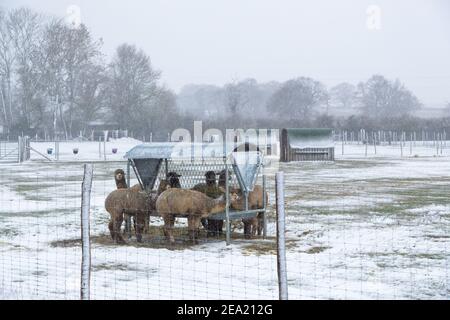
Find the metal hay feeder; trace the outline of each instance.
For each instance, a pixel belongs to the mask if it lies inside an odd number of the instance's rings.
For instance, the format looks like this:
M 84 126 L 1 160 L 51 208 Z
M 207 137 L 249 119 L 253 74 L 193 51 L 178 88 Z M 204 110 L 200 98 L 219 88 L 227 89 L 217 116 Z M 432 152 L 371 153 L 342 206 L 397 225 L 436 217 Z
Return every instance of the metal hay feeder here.
M 246 199 L 246 210 L 238 211 L 226 207 L 225 212 L 212 215 L 207 219 L 218 220 L 225 220 L 227 243 L 230 243 L 231 236 L 230 221 L 245 218 L 255 217 L 259 213 L 263 213 L 263 235 L 266 236 L 266 205 L 264 196 L 263 208 L 254 210 L 248 210 L 248 194 L 258 182 L 262 184 L 264 195 L 266 191 L 266 187 L 264 171 L 263 155 L 256 146 L 247 144 L 234 144 L 226 145 L 219 143 L 154 142 L 136 146 L 127 152 L 124 157 L 128 160 L 127 179 L 130 180 L 130 172 L 132 167 L 142 188 L 147 191 L 157 190 L 160 181 L 167 178 L 168 173 L 172 171 L 181 175 L 180 179 L 181 187 L 185 189 L 191 189 L 197 184 L 205 182 L 205 172 L 210 171 L 218 172 L 224 170 L 227 176 L 225 180 L 226 198 L 227 203 L 230 203 L 229 189 L 239 187 Z M 150 216 L 158 216 L 157 212 L 150 212 Z

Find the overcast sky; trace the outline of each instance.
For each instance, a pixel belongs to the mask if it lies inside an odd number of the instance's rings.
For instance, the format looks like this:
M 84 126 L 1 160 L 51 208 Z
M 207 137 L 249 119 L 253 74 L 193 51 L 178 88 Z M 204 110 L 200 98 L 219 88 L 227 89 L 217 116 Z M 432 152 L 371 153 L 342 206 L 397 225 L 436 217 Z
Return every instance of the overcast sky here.
M 338 1 L 262 0 L 101 0 L 0 0 L 0 6 L 4 8 L 27 6 L 43 13 L 60 16 L 65 15 L 67 7 L 72 4 L 79 6 L 82 20 L 90 29 L 95 37 L 104 39 L 104 52 L 111 56 L 117 46 L 124 42 L 135 44 L 145 50 L 151 56 L 153 66 L 162 71 L 162 81 L 177 92 L 184 85 L 190 83 L 222 85 L 233 79 L 239 80 L 251 77 L 261 82 L 273 80 L 283 81 L 300 76 L 309 76 L 320 80 L 329 86 L 345 81 L 356 83 L 375 73 L 382 74 L 392 79 L 399 78 L 428 106 L 439 107 L 450 100 L 450 0 L 402 0 L 390 1 L 342 0 Z M 370 29 L 367 25 L 369 5 L 377 5 L 381 10 L 380 29 Z

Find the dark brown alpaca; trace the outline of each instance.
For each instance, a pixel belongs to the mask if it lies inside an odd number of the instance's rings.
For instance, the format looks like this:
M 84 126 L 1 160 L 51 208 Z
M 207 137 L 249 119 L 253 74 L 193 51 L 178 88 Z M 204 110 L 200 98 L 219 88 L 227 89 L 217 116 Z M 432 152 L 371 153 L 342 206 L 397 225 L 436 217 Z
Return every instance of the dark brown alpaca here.
M 194 186 L 192 189 L 193 190 L 201 192 L 207 195 L 207 196 L 215 199 L 219 197 L 224 194 L 223 190 L 217 186 L 216 179 L 216 173 L 213 171 L 207 171 L 205 174 L 205 183 L 200 183 Z M 202 218 L 201 222 L 203 226 L 207 231 L 207 236 L 216 236 L 221 234 L 223 226 L 223 220 L 217 220 Z

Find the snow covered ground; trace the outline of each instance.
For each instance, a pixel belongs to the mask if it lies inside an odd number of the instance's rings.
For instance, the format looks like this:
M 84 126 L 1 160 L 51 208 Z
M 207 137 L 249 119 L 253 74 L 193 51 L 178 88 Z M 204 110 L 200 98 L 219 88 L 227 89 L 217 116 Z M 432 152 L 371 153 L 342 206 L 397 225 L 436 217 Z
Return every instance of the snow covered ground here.
M 92 257 L 91 297 L 97 299 L 272 299 L 278 298 L 275 243 L 273 171 L 268 172 L 270 202 L 269 239 L 242 240 L 242 230 L 237 229 L 231 245 L 227 247 L 223 239 L 206 239 L 196 246 L 182 241 L 187 233 L 178 234 L 179 244 L 169 248 L 162 239 L 160 219 L 152 218 L 152 231 L 139 246 L 132 237 L 125 246 L 116 246 L 109 238 L 107 224 L 109 217 L 102 206 L 106 195 L 115 188 L 112 174 L 115 168 L 126 167 L 122 159 L 124 152 L 140 142 L 135 140 L 107 142 L 107 162 L 99 161 L 98 142 L 60 143 L 60 162 L 43 161 L 37 153 L 32 154 L 32 161 L 25 164 L 3 164 L 0 175 L 0 298 L 78 299 L 80 283 L 80 200 L 82 165 L 85 161 L 95 161 L 91 219 Z M 448 299 L 450 295 L 448 271 L 450 234 L 450 152 L 445 148 L 436 155 L 436 147 L 415 145 L 411 154 L 406 146 L 401 157 L 399 146 L 377 146 L 377 155 L 369 150 L 366 158 L 364 145 L 344 145 L 344 156 L 338 143 L 336 149 L 337 162 L 331 163 L 292 163 L 280 165 L 286 176 L 287 242 L 289 297 L 293 299 L 406 299 Z M 43 153 L 50 146 L 44 143 L 32 143 L 32 147 Z M 176 227 L 185 232 L 185 222 L 181 219 Z M 79 148 L 78 156 L 71 153 L 74 146 Z M 113 147 L 119 148 L 116 155 L 111 152 Z

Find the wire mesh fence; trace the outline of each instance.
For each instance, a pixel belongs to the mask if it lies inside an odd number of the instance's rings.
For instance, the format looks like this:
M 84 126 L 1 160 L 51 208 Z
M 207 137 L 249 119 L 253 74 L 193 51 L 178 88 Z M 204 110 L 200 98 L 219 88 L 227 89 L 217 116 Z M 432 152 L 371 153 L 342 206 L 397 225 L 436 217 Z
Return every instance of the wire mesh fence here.
M 319 165 L 311 163 L 282 165 L 286 175 L 287 243 L 287 257 L 289 292 L 289 299 L 444 299 L 449 297 L 448 263 L 450 256 L 448 250 L 450 225 L 449 216 L 450 202 L 448 196 L 450 184 L 447 160 L 439 159 L 392 161 L 384 159 L 383 161 L 353 160 Z
M 151 216 L 149 233 L 145 234 L 140 244 L 133 233 L 131 238 L 125 237 L 127 243 L 123 245 L 115 244 L 107 227 L 111 216 L 106 212 L 104 203 L 107 195 L 115 189 L 114 172 L 117 168 L 126 168 L 126 162 L 100 162 L 94 164 L 94 177 L 92 189 L 90 230 L 91 244 L 91 299 L 214 299 L 225 298 L 272 299 L 277 297 L 277 287 L 274 221 L 269 221 L 268 238 L 257 237 L 244 239 L 241 220 L 233 223 L 232 241 L 230 246 L 226 245 L 224 234 L 208 238 L 206 230 L 201 229 L 198 243 L 192 243 L 188 233 L 186 219 L 178 218 L 175 225 L 176 244 L 170 246 L 163 234 L 163 220 L 159 217 Z M 32 162 L 27 166 L 9 165 L 1 171 L 1 211 L 2 227 L 0 233 L 0 284 L 6 298 L 75 299 L 80 298 L 81 256 L 80 225 L 81 185 L 83 170 L 81 162 L 50 163 Z M 181 182 L 186 188 L 198 181 L 186 179 L 195 169 L 184 167 L 175 169 L 183 175 Z M 131 184 L 138 183 L 134 174 L 131 179 Z M 271 254 L 265 254 L 268 248 Z
M 280 169 L 285 172 L 286 242 L 287 276 L 289 299 L 428 299 L 449 297 L 448 263 L 450 201 L 447 196 L 450 185 L 449 166 L 445 158 L 427 157 L 401 161 L 385 159 L 340 160 L 333 163 L 282 163 Z M 125 235 L 126 244 L 117 244 L 112 240 L 108 227 L 110 216 L 105 209 L 105 199 L 115 188 L 114 171 L 119 168 L 126 169 L 126 162 L 95 162 L 91 200 L 90 234 L 91 248 L 90 299 L 278 299 L 278 288 L 274 172 L 268 171 L 267 188 L 269 198 L 267 214 L 267 237 L 257 236 L 245 239 L 242 220 L 235 220 L 232 225 L 231 244 L 227 246 L 224 234 L 209 236 L 201 226 L 198 244 L 190 240 L 186 218 L 177 218 L 174 228 L 175 244 L 170 245 L 164 235 L 162 218 L 151 215 L 149 229 L 139 244 L 133 231 L 130 239 Z M 31 160 L 27 165 L 5 164 L 0 172 L 0 297 L 17 299 L 79 299 L 81 270 L 80 210 L 83 167 L 81 162 L 45 163 Z M 182 187 L 189 188 L 202 182 L 203 169 L 172 165 L 173 170 L 179 172 Z M 131 170 L 131 186 L 138 182 Z

